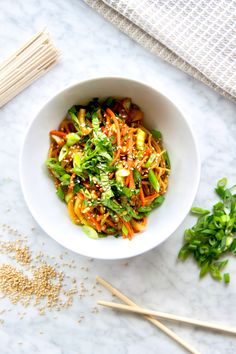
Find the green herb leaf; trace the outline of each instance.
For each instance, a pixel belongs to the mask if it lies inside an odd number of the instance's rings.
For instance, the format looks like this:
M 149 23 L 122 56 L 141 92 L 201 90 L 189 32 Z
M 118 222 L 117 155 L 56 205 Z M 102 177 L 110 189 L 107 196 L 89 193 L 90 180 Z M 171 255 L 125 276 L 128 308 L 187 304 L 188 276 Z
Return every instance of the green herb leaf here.
M 81 187 L 82 186 L 78 183 L 76 183 L 73 188 L 73 193 L 78 193 L 80 191 Z
M 46 165 L 56 178 L 59 178 L 66 173 L 66 172 L 62 166 L 61 165 L 59 161 L 55 158 L 50 158 L 46 161 Z
M 63 186 L 67 186 L 69 185 L 71 176 L 68 174 L 66 173 L 64 174 L 59 178 L 62 183 Z

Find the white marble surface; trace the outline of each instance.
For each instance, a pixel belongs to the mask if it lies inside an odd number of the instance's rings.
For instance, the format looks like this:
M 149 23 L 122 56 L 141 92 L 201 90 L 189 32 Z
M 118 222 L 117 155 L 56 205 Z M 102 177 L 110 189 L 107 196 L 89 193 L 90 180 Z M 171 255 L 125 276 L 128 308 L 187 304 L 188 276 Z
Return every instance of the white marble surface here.
M 18 172 L 19 152 L 27 125 L 31 121 L 42 104 L 59 90 L 76 81 L 95 76 L 110 75 L 121 75 L 136 79 L 140 79 L 161 88 L 173 98 L 186 113 L 198 140 L 202 164 L 202 170 L 200 186 L 195 203 L 206 206 L 214 200 L 213 186 L 219 178 L 226 175 L 235 184 L 236 130 L 235 105 L 186 75 L 155 57 L 125 36 L 79 0 L 56 1 L 36 0 L 0 0 L 0 38 L 1 58 L 7 55 L 32 34 L 46 25 L 62 53 L 61 61 L 59 65 L 3 108 L 0 112 L 1 125 L 0 134 L 1 145 L 0 150 L 1 171 L 0 178 L 0 222 L 10 225 L 29 236 L 31 245 L 34 250 L 43 250 L 53 256 L 57 256 L 64 250 L 44 233 L 34 222 L 24 202 L 20 188 Z M 4 324 L 0 326 L 0 353 L 29 354 L 33 353 L 56 354 L 80 354 L 97 353 L 101 354 L 172 353 L 178 354 L 185 351 L 147 322 L 132 315 L 117 313 L 102 308 L 98 314 L 92 314 L 91 309 L 99 298 L 112 299 L 107 292 L 102 293 L 74 302 L 73 308 L 57 313 L 58 319 L 54 319 L 56 313 L 49 313 L 44 316 L 38 316 L 34 309 L 28 308 L 26 316 L 20 321 L 17 313 L 21 309 L 10 304 L 5 300 L 0 300 L 0 310 L 6 306 L 12 310 L 3 316 Z M 208 320 L 213 320 L 236 325 L 235 311 L 236 307 L 236 259 L 231 259 L 228 269 L 231 273 L 231 284 L 227 287 L 220 283 L 215 282 L 209 277 L 201 281 L 198 280 L 198 270 L 191 260 L 184 264 L 176 263 L 176 256 L 182 242 L 183 229 L 192 224 L 192 219 L 188 216 L 182 225 L 171 238 L 157 249 L 138 257 L 125 261 L 96 261 L 90 262 L 87 258 L 71 253 L 67 256 L 75 261 L 78 269 L 66 271 L 71 275 L 73 271 L 79 281 L 85 276 L 80 267 L 88 265 L 90 269 L 87 284 L 92 286 L 96 273 L 115 284 L 141 304 L 162 310 Z M 236 352 L 236 338 L 169 323 L 169 326 L 204 354 L 232 354 Z M 82 313 L 86 316 L 79 325 L 77 320 Z

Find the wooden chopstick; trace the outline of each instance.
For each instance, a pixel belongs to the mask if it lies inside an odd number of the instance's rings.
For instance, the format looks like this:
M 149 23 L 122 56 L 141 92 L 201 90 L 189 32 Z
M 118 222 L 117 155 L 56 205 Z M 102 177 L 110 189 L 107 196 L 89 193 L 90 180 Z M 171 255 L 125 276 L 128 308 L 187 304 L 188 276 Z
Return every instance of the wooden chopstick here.
M 233 334 L 236 334 L 236 328 L 229 327 L 224 325 L 208 322 L 194 319 L 176 315 L 161 312 L 139 307 L 134 307 L 118 303 L 103 301 L 98 301 L 98 304 L 101 305 L 111 308 L 130 312 L 140 314 L 153 316 L 164 319 L 181 322 L 188 324 L 194 325 L 214 330 L 221 331 Z
M 200 352 L 195 349 L 184 340 L 175 333 L 156 319 L 148 315 L 144 315 L 145 318 L 165 333 L 183 347 L 189 352 L 193 354 L 200 354 Z M 130 299 L 125 295 L 115 288 L 109 283 L 101 277 L 97 276 L 96 279 L 98 283 L 99 283 L 112 293 L 114 295 L 121 300 L 127 304 L 132 308 L 135 309 L 139 309 L 139 306 Z

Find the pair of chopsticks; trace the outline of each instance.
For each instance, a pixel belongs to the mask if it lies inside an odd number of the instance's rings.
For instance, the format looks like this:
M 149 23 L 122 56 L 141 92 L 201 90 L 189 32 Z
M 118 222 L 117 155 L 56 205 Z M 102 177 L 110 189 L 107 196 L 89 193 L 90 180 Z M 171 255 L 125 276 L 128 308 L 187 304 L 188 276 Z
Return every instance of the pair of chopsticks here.
M 200 354 L 200 353 L 174 332 L 160 322 L 155 317 L 184 323 L 202 327 L 205 328 L 219 331 L 232 334 L 236 334 L 236 328 L 232 328 L 227 326 L 222 325 L 198 320 L 166 313 L 155 311 L 140 307 L 125 295 L 115 288 L 109 283 L 102 278 L 98 276 L 96 278 L 97 282 L 103 286 L 118 298 L 128 305 L 111 302 L 103 301 L 98 301 L 98 304 L 115 309 L 144 315 L 145 318 L 173 339 L 191 353 L 194 354 Z

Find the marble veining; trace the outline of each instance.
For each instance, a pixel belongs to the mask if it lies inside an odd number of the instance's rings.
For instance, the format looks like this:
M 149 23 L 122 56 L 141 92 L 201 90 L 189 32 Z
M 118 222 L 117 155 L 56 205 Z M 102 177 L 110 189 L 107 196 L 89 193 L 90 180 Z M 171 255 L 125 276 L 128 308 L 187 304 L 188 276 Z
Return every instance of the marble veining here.
M 235 183 L 236 133 L 235 105 L 217 94 L 207 87 L 159 59 L 135 43 L 93 11 L 80 0 L 57 1 L 35 0 L 16 1 L 1 0 L 0 5 L 0 60 L 9 54 L 36 31 L 46 26 L 60 49 L 62 54 L 60 63 L 46 75 L 1 109 L 0 150 L 1 171 L 0 178 L 0 222 L 8 224 L 29 236 L 31 245 L 35 251 L 44 250 L 49 254 L 57 257 L 65 250 L 45 234 L 34 221 L 25 204 L 20 188 L 18 170 L 19 152 L 27 126 L 43 103 L 59 90 L 76 81 L 96 76 L 111 75 L 124 76 L 145 81 L 168 93 L 185 113 L 191 124 L 198 141 L 202 164 L 201 180 L 195 203 L 207 207 L 216 197 L 213 192 L 214 185 L 220 177 L 228 176 L 230 182 Z M 48 313 L 44 316 L 38 316 L 34 308 L 28 308 L 26 316 L 21 320 L 16 314 L 23 309 L 19 306 L 13 306 L 6 299 L 0 300 L 0 310 L 7 308 L 11 310 L 1 317 L 6 321 L 0 327 L 0 354 L 88 354 L 92 353 L 107 354 L 134 354 L 138 353 L 179 354 L 184 350 L 150 324 L 135 316 L 101 309 L 97 315 L 90 312 L 98 299 L 111 299 L 110 295 L 103 289 L 102 292 L 75 302 L 72 308 L 56 313 Z M 85 277 L 81 267 L 89 267 L 87 283 L 92 286 L 97 273 L 112 282 L 140 304 L 165 311 L 208 320 L 222 321 L 227 324 L 236 325 L 235 309 L 236 305 L 236 259 L 231 259 L 228 269 L 231 273 L 231 284 L 227 287 L 208 278 L 199 281 L 196 266 L 191 260 L 184 264 L 176 262 L 176 256 L 182 241 L 183 230 L 194 221 L 189 215 L 172 237 L 156 249 L 138 257 L 124 261 L 91 261 L 84 257 L 68 252 L 68 257 L 75 260 L 77 271 L 68 269 L 68 275 L 74 273 L 78 279 Z M 181 325 L 166 322 L 166 324 L 184 338 L 203 354 L 232 354 L 236 352 L 236 339 L 232 337 Z M 81 315 L 86 316 L 79 325 L 77 321 Z

